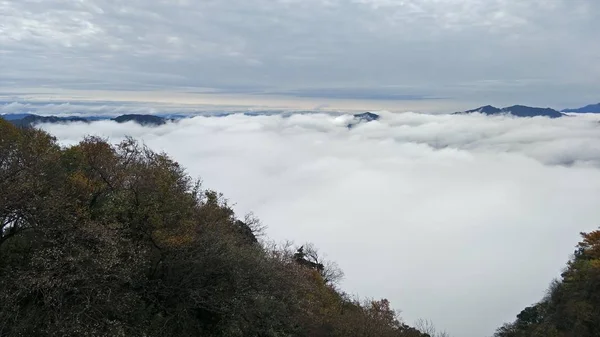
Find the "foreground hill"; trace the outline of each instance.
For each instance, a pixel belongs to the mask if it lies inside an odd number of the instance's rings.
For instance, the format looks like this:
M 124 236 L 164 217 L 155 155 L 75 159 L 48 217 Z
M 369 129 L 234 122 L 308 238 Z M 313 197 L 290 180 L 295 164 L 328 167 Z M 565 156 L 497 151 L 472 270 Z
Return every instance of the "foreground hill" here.
M 495 337 L 600 337 L 600 229 L 589 233 L 582 233 L 583 240 L 579 243 L 572 259 L 568 262 L 567 267 L 561 276 L 561 280 L 555 280 L 551 285 L 546 296 L 538 303 L 524 309 L 517 317 L 516 321 L 505 325 L 496 332 Z
M 545 108 L 531 107 L 520 105 L 516 105 L 508 107 L 502 108 L 497 108 L 493 106 L 488 105 L 475 109 L 469 110 L 462 112 L 458 112 L 455 114 L 466 114 L 479 113 L 487 115 L 510 115 L 518 117 L 536 117 L 540 116 L 552 118 L 557 118 L 565 116 L 564 114 L 560 112 L 550 108 Z
M 430 336 L 402 323 L 386 299 L 360 301 L 343 293 L 335 286 L 342 273 L 334 264 L 323 260 L 311 245 L 292 249 L 262 243 L 259 222 L 249 217 L 240 220 L 219 193 L 205 190 L 184 173 L 184 169 L 165 155 L 153 152 L 130 139 L 114 146 L 98 138 L 88 138 L 73 146 L 62 148 L 49 134 L 34 128 L 20 128 L 0 118 L 0 250 L 0 336 L 83 336 L 172 337 L 203 336 L 230 337 L 254 336 L 275 337 L 291 336 L 388 337 L 423 337 Z

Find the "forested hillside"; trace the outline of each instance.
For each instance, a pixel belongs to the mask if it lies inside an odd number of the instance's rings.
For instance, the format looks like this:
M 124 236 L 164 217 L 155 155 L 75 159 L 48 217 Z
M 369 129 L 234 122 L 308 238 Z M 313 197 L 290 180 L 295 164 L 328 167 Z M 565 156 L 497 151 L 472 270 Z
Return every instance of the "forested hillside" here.
M 494 337 L 600 337 L 600 229 L 589 233 L 582 233 L 582 240 L 578 245 L 573 257 L 562 274 L 561 279 L 553 282 L 548 290 L 546 297 L 536 304 L 526 308 L 518 315 L 516 321 L 501 327 L 496 333 Z
M 342 273 L 332 264 L 322 260 L 314 248 L 271 245 L 260 237 L 260 224 L 250 217 L 238 219 L 223 197 L 216 192 L 204 190 L 175 162 L 166 155 L 153 152 L 130 139 L 114 146 L 99 138 L 87 138 L 75 146 L 61 147 L 51 135 L 36 129 L 20 129 L 0 118 L 0 336 L 178 336 L 343 336 L 422 337 L 426 335 L 402 323 L 387 300 L 362 301 L 349 297 L 335 286 Z

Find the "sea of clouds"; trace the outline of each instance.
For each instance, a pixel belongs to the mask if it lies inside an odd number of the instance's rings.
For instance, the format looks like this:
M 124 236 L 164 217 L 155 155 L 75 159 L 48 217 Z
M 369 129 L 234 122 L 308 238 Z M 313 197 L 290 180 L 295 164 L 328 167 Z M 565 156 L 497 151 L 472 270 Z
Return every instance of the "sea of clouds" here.
M 430 319 L 456 337 L 488 336 L 505 321 L 512 321 L 521 309 L 541 299 L 550 281 L 559 275 L 579 239 L 579 232 L 597 229 L 600 222 L 600 116 L 576 116 L 557 119 L 496 117 L 477 115 L 437 115 L 379 112 L 382 119 L 347 129 L 352 115 L 309 114 L 261 116 L 233 115 L 222 117 L 194 117 L 158 127 L 144 127 L 131 123 L 103 122 L 41 125 L 65 144 L 74 144 L 87 135 L 100 135 L 116 142 L 131 135 L 158 151 L 165 151 L 185 167 L 190 175 L 201 178 L 205 187 L 221 191 L 233 202 L 239 215 L 252 211 L 267 227 L 267 236 L 278 241 L 293 239 L 296 243 L 312 242 L 346 272 L 342 287 L 352 294 L 389 299 L 409 324 L 420 318 Z

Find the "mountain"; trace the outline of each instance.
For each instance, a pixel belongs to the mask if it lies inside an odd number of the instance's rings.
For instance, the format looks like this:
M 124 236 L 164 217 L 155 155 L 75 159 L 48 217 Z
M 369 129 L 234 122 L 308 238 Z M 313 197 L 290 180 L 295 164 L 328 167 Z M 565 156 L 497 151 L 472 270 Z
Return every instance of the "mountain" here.
M 542 116 L 552 118 L 557 118 L 565 116 L 564 114 L 556 110 L 549 108 L 530 107 L 521 105 L 516 105 L 508 107 L 501 108 L 497 108 L 493 106 L 487 105 L 479 108 L 462 112 L 458 112 L 455 114 L 463 114 L 480 113 L 488 115 L 499 115 L 506 114 L 518 117 L 533 117 Z
M 117 122 L 117 123 L 134 122 L 144 126 L 156 126 L 165 124 L 169 120 L 173 120 L 173 118 L 168 119 L 163 117 L 153 115 L 131 114 L 122 115 L 114 118 L 97 116 L 87 116 L 83 117 L 79 116 L 43 116 L 31 114 L 8 114 L 0 116 L 1 117 L 15 125 L 22 127 L 31 127 L 38 124 L 47 123 L 53 124 L 62 123 L 81 122 L 86 123 L 103 120 L 111 120 Z
M 112 119 L 118 123 L 123 123 L 127 122 L 132 121 L 144 126 L 157 126 L 165 124 L 167 120 L 162 117 L 153 115 L 131 114 L 125 114 L 127 115 L 122 115 Z
M 32 114 L 26 113 L 17 113 L 15 114 L 4 114 L 0 115 L 2 118 L 9 121 L 14 120 L 22 119 L 28 116 L 33 116 Z
M 363 123 L 379 120 L 380 116 L 376 114 L 369 112 L 364 112 L 366 113 L 355 114 L 353 115 L 353 119 L 347 126 L 348 128 L 352 128 L 358 124 Z
M 579 108 L 569 109 L 565 109 L 561 111 L 563 112 L 582 113 L 600 113 L 600 103 L 596 103 L 598 104 L 592 104 Z
M 82 122 L 87 123 L 90 121 L 86 118 L 69 116 L 69 117 L 46 116 L 42 116 L 30 114 L 28 114 L 21 118 L 7 119 L 8 120 L 15 125 L 23 127 L 30 127 L 37 124 L 48 123 L 56 124 L 57 123 Z
M 379 115 L 369 112 L 364 112 L 366 113 L 356 114 L 355 113 L 354 118 L 358 119 L 361 121 L 369 122 L 372 121 L 377 120 L 381 117 Z
M 498 114 L 502 113 L 502 110 L 493 106 L 489 105 L 488 105 L 475 109 L 466 111 L 463 113 L 480 113 L 488 115 Z
M 544 116 L 552 118 L 557 118 L 565 116 L 558 111 L 550 108 L 546 108 L 530 107 L 519 105 L 508 107 L 501 110 L 515 116 L 522 117 L 527 117 Z

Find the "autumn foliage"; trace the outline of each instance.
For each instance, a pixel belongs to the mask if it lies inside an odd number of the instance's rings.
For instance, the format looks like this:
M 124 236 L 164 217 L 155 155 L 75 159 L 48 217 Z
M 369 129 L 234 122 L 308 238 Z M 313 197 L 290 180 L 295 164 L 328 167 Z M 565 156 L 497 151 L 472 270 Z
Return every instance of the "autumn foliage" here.
M 88 138 L 73 146 L 63 148 L 47 133 L 34 129 L 19 129 L 0 119 L 0 336 L 179 336 L 269 336 L 412 337 L 427 336 L 402 323 L 387 300 L 359 301 L 344 294 L 334 284 L 341 274 L 334 265 L 320 259 L 315 250 L 302 251 L 286 246 L 271 245 L 260 239 L 260 224 L 251 217 L 238 219 L 224 198 L 216 192 L 205 190 L 165 154 L 153 152 L 130 139 L 114 146 L 99 138 Z M 586 256 L 597 256 L 598 248 L 590 246 L 581 252 Z M 577 268 L 591 270 L 598 266 L 593 260 L 587 267 L 579 264 Z
M 549 289 L 546 297 L 538 303 L 523 310 L 517 317 L 516 321 L 505 325 L 496 332 L 495 337 L 595 337 L 600 336 L 600 229 L 589 233 L 581 233 L 583 239 L 578 245 L 573 257 L 568 264 L 560 279 L 553 282 Z

